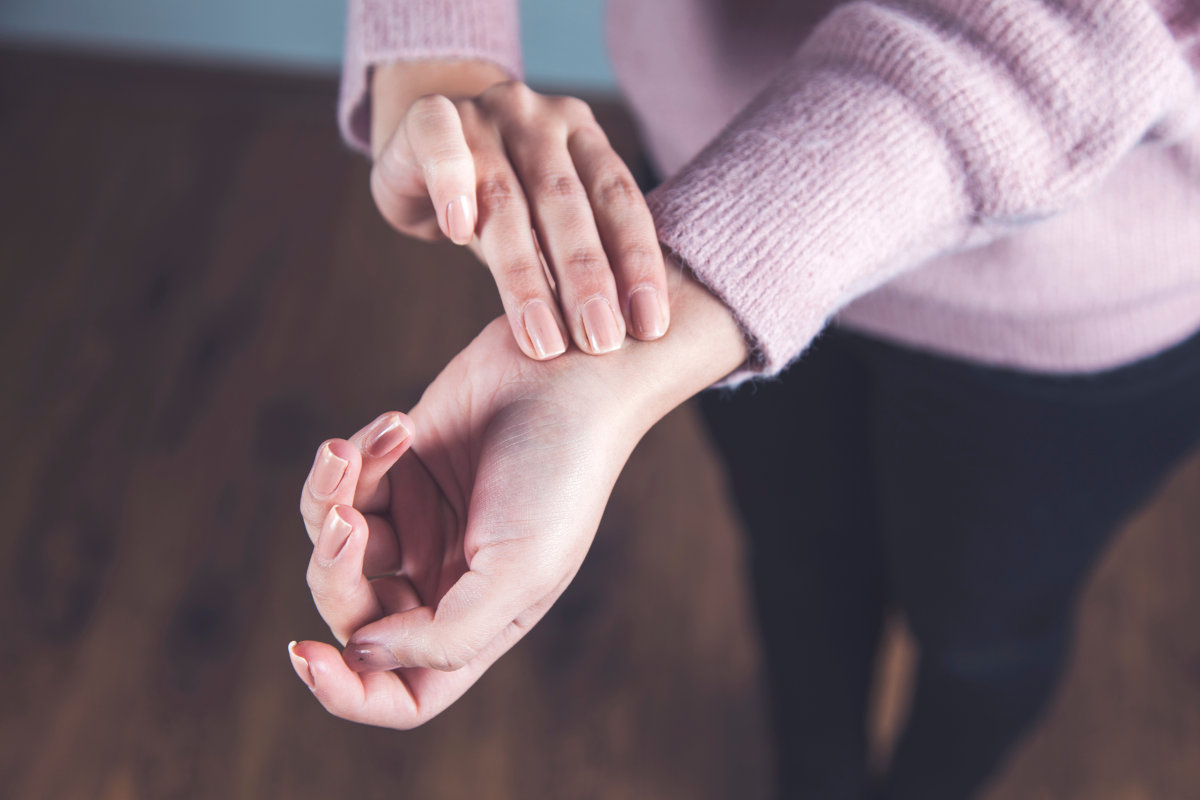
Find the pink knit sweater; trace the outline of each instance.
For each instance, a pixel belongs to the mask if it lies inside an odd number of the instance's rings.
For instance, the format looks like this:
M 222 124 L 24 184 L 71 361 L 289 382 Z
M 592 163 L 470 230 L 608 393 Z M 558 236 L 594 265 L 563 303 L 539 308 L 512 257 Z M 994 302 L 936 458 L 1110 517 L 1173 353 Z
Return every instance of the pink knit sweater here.
M 1171 346 L 1200 328 L 1200 0 L 809 0 L 610 0 L 608 37 L 615 69 L 666 183 L 648 197 L 661 239 L 733 310 L 755 346 L 756 369 L 772 373 L 800 354 L 828 321 L 926 350 L 1034 371 L 1069 372 L 1110 368 Z M 369 128 L 367 69 L 386 59 L 481 57 L 521 75 L 516 0 L 351 0 L 340 118 L 347 141 L 364 148 Z

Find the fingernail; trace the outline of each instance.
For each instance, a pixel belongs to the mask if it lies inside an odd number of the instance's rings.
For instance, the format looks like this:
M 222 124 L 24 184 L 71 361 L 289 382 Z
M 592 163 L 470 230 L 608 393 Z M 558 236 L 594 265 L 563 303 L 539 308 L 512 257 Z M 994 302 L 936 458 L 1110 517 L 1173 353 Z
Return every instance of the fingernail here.
M 622 337 L 611 305 L 606 298 L 598 297 L 590 300 L 583 305 L 581 311 L 585 333 L 593 353 L 607 353 L 621 348 Z
M 449 202 L 447 208 L 447 225 L 450 237 L 453 242 L 460 245 L 465 245 L 471 242 L 474 230 L 474 221 L 472 217 L 470 200 L 467 195 L 459 195 Z
M 391 651 L 382 645 L 370 642 L 350 642 L 343 651 L 343 660 L 352 671 L 363 673 L 368 672 L 389 671 L 400 667 Z
M 348 461 L 334 454 L 327 442 L 319 450 L 310 483 L 311 488 L 316 494 L 327 495 L 333 493 L 339 485 L 348 467 Z
M 376 423 L 375 429 L 368 434 L 364 447 L 367 454 L 374 456 L 382 456 L 393 450 L 410 437 L 411 433 L 403 424 L 398 414 L 388 414 Z
M 549 307 L 543 301 L 532 301 L 525 306 L 523 314 L 523 322 L 536 356 L 541 360 L 565 353 L 566 345 L 560 329 Z
M 288 648 L 289 654 L 293 662 L 294 668 L 310 690 L 315 690 L 315 682 L 308 663 L 301 655 L 296 652 L 297 642 L 294 640 L 289 643 Z
M 335 505 L 330 510 L 322 527 L 322 531 L 317 541 L 317 557 L 327 565 L 332 563 L 340 554 L 347 542 L 354 527 L 339 512 L 340 507 Z
M 659 291 L 652 287 L 642 287 L 634 291 L 630 297 L 630 305 L 633 325 L 636 337 L 643 339 L 657 339 L 664 335 L 667 327 L 665 315 L 661 304 Z

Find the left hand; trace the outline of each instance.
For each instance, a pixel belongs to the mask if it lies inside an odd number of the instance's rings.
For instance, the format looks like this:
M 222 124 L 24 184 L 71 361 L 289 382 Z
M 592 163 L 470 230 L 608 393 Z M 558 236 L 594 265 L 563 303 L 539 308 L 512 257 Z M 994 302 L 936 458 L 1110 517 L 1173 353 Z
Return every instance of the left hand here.
M 495 320 L 436 378 L 409 416 L 389 412 L 348 440 L 330 440 L 321 447 L 302 494 L 301 511 L 315 547 L 307 574 L 316 605 L 346 652 L 316 641 L 292 647 L 293 666 L 328 710 L 346 719 L 396 728 L 413 728 L 445 709 L 542 617 L 575 575 L 590 545 L 615 480 L 636 443 L 652 424 L 688 397 L 732 371 L 746 356 L 746 344 L 728 309 L 696 283 L 684 278 L 672 295 L 677 323 L 661 343 L 633 343 L 607 359 L 595 359 L 576 350 L 550 362 L 534 362 L 516 348 L 504 319 Z
M 339 642 L 348 643 L 344 654 L 329 645 L 308 641 L 293 648 L 293 663 L 327 710 L 346 719 L 398 728 L 417 726 L 446 707 L 536 623 L 567 586 L 584 558 L 617 475 L 645 426 L 611 415 L 621 404 L 598 379 L 550 382 L 541 375 L 567 358 L 539 366 L 519 353 L 502 319 L 492 324 L 434 381 L 410 416 L 389 412 L 347 440 L 330 440 L 322 445 L 302 495 L 301 510 L 314 548 L 307 576 L 317 607 Z

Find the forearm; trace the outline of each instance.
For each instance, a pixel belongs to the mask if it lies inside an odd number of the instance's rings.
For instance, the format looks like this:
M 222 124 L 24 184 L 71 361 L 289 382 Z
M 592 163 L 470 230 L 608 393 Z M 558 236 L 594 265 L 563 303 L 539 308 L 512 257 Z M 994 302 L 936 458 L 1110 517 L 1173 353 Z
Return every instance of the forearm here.
M 378 66 L 372 72 L 370 91 L 372 112 L 371 121 L 371 151 L 375 157 L 394 132 L 413 101 L 425 95 L 441 94 L 451 98 L 470 97 L 477 95 L 496 83 L 508 80 L 510 76 L 499 66 L 488 61 L 474 60 L 437 60 L 396 61 Z

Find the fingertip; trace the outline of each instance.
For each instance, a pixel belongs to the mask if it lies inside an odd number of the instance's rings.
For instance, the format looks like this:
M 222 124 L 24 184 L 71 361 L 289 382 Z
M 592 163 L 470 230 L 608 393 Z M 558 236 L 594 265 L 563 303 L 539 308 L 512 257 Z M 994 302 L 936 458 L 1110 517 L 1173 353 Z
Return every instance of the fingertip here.
M 327 569 L 333 566 L 346 548 L 356 530 L 365 530 L 366 522 L 362 514 L 351 506 L 340 504 L 331 506 L 323 522 L 314 553 L 317 566 Z
M 607 298 L 601 296 L 589 299 L 580 307 L 580 317 L 585 340 L 584 351 L 594 355 L 600 355 L 616 351 L 621 348 L 625 334 L 623 320 L 619 318 L 612 304 Z
M 663 293 L 653 286 L 641 286 L 631 292 L 628 302 L 631 334 L 636 338 L 643 341 L 650 341 L 658 339 L 665 335 L 669 327 L 669 308 Z
M 368 673 L 394 670 L 401 666 L 390 649 L 381 644 L 373 642 L 360 642 L 350 641 L 342 651 L 342 660 L 350 670 L 357 673 Z
M 548 304 L 541 300 L 534 300 L 524 304 L 518 329 L 523 329 L 529 345 L 528 355 L 539 361 L 551 360 L 563 354 L 567 348 L 566 341 L 556 318 Z M 522 344 L 520 334 L 517 335 L 518 344 Z
M 315 681 L 311 671 L 309 663 L 305 656 L 298 649 L 299 643 L 293 639 L 288 645 L 288 649 L 289 657 L 295 672 L 311 691 L 315 690 Z
M 338 649 L 326 643 L 311 641 L 303 641 L 289 647 L 289 651 L 303 659 L 311 681 L 310 688 L 326 708 L 342 716 L 338 709 L 361 698 L 362 692 L 361 680 L 345 666 Z
M 327 498 L 335 493 L 342 484 L 345 477 L 351 471 L 356 459 L 355 448 L 344 440 L 332 439 L 324 442 L 319 446 L 307 482 L 308 488 L 316 498 Z
M 345 504 L 334 504 L 330 509 L 327 522 L 343 530 L 365 527 L 366 521 L 362 513 L 352 506 Z
M 449 201 L 446 207 L 444 232 L 452 242 L 458 245 L 468 245 L 472 241 L 477 220 L 477 213 L 472 198 L 466 194 L 460 194 Z
M 397 411 L 391 411 L 382 415 L 372 422 L 363 438 L 363 453 L 373 458 L 380 458 L 392 455 L 398 448 L 411 446 L 414 426 L 410 417 Z

